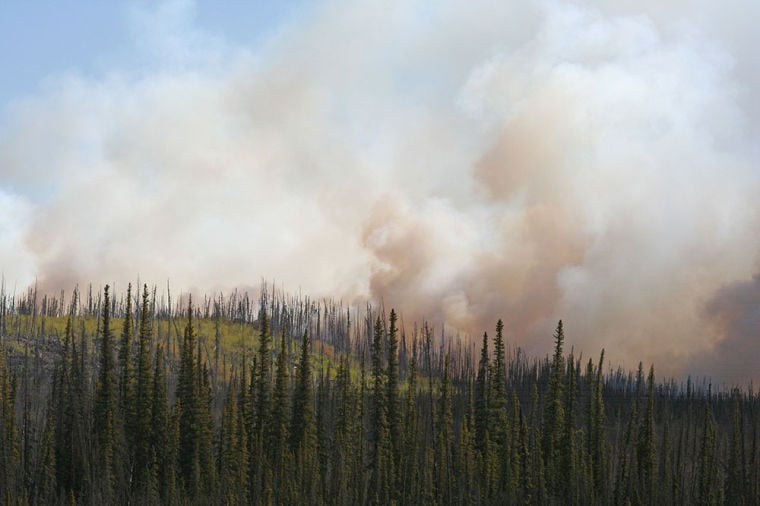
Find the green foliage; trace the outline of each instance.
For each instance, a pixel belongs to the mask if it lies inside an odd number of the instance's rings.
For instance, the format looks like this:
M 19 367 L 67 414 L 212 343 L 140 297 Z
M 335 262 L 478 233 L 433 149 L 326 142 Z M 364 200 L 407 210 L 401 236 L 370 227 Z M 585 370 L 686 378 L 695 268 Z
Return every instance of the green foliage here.
M 118 417 L 118 395 L 115 366 L 113 355 L 113 337 L 110 320 L 111 308 L 108 284 L 104 289 L 102 309 L 100 364 L 95 396 L 94 417 L 94 424 L 97 448 L 96 460 L 99 471 L 106 477 L 101 483 L 101 487 L 95 495 L 105 502 L 109 502 L 119 495 L 118 483 L 121 479 L 118 458 L 121 454 L 119 446 L 119 430 L 117 426 L 122 421 Z
M 645 379 L 643 364 L 635 374 L 604 372 L 604 352 L 582 370 L 572 353 L 564 356 L 564 330 L 560 321 L 554 336 L 554 353 L 544 361 L 529 361 L 519 353 L 507 355 L 502 321 L 498 323 L 492 344 L 484 334 L 480 352 L 456 341 L 437 342 L 427 324 L 407 342 L 394 308 L 387 321 L 373 317 L 364 328 L 353 327 L 329 306 L 263 298 L 256 316 L 246 304 L 209 301 L 197 308 L 187 299 L 184 333 L 177 326 L 178 315 L 157 304 L 144 285 L 133 328 L 131 298 L 115 303 L 108 288 L 84 315 L 47 316 L 48 339 L 4 336 L 0 343 L 0 500 L 9 504 L 603 504 L 759 504 L 760 398 L 752 390 L 711 393 L 689 384 L 655 383 L 653 366 Z M 11 312 L 4 321 L 13 330 L 32 321 Z M 121 342 L 114 343 L 113 327 L 122 326 Z
M 196 333 L 193 323 L 193 316 L 192 299 L 188 301 L 187 319 L 181 351 L 181 360 L 176 392 L 176 408 L 179 420 L 179 443 L 178 448 L 179 476 L 185 488 L 193 495 L 197 495 L 200 477 L 199 447 L 198 442 L 200 431 L 199 409 L 200 405 L 198 383 L 196 379 L 198 375 L 197 366 L 195 359 L 195 343 Z
M 388 504 L 390 499 L 393 471 L 391 452 L 390 434 L 388 429 L 386 393 L 385 383 L 384 352 L 383 342 L 384 332 L 382 320 L 378 317 L 375 324 L 371 358 L 372 362 L 372 381 L 370 435 L 369 443 L 371 452 L 370 459 L 369 504 Z
M 151 450 L 150 460 L 149 487 L 146 492 L 150 496 L 157 495 L 164 504 L 172 503 L 176 497 L 177 463 L 179 450 L 178 445 L 178 416 L 169 414 L 163 350 L 160 344 L 156 346 L 153 374 L 152 395 L 150 417 L 150 429 L 148 439 Z
M 20 440 L 15 415 L 15 383 L 12 379 L 5 359 L 2 340 L 0 343 L 0 444 L 0 482 L 0 489 L 6 493 L 0 496 L 3 500 L 19 493 L 19 481 L 18 471 L 20 464 Z
M 129 283 L 126 296 L 127 304 L 124 316 L 119 348 L 118 355 L 119 381 L 119 400 L 120 418 L 125 421 L 127 428 L 127 442 L 130 447 L 134 446 L 134 437 L 137 431 L 135 424 L 137 412 L 135 404 L 134 391 L 135 382 L 132 358 L 132 337 L 133 337 L 131 284 Z
M 151 311 L 148 288 L 145 284 L 143 288 L 138 335 L 138 342 L 135 371 L 136 379 L 135 391 L 133 404 L 134 408 L 132 413 L 133 421 L 131 425 L 134 431 L 128 438 L 133 447 L 134 453 L 133 490 L 138 491 L 148 487 L 151 482 L 151 452 L 150 437 L 140 437 L 151 433 L 154 428 L 151 424 L 151 417 L 153 401 L 153 385 L 151 355 L 152 340 Z
M 392 468 L 390 473 L 391 493 L 393 500 L 400 501 L 399 491 L 401 458 L 401 432 L 402 428 L 401 421 L 399 390 L 398 338 L 397 317 L 395 310 L 391 309 L 389 322 L 388 339 L 386 382 L 386 405 L 388 432 L 391 444 L 391 450 Z
M 543 431 L 542 454 L 546 469 L 547 485 L 549 492 L 556 497 L 562 497 L 563 491 L 561 482 L 563 478 L 561 460 L 561 447 L 564 433 L 566 432 L 565 415 L 562 396 L 564 372 L 564 362 L 563 351 L 564 335 L 562 321 L 560 320 L 557 326 L 554 336 L 555 343 L 554 354 L 551 366 L 550 380 L 547 390 L 543 423 Z
M 716 428 L 709 402 L 705 402 L 701 442 L 699 452 L 698 463 L 697 482 L 698 486 L 696 500 L 696 504 L 703 506 L 711 506 L 719 504 L 719 494 L 720 488 L 718 485 L 718 470 L 717 441 Z

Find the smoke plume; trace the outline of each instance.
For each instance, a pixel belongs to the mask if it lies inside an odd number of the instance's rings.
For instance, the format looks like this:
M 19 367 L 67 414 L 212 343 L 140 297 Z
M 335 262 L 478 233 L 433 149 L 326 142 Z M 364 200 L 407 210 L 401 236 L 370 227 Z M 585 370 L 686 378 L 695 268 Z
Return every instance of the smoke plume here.
M 756 1 L 696 2 L 677 8 L 656 2 L 440 2 L 325 2 L 296 16 L 255 47 L 242 47 L 201 29 L 191 4 L 175 3 L 135 16 L 136 48 L 150 64 L 134 74 L 117 68 L 101 77 L 52 76 L 40 90 L 14 102 L 0 129 L 0 262 L 7 284 L 38 282 L 44 290 L 70 289 L 75 283 L 144 280 L 206 291 L 256 284 L 263 276 L 290 290 L 354 300 L 369 298 L 400 309 L 406 321 L 424 318 L 460 332 L 478 336 L 503 317 L 511 343 L 543 355 L 551 345 L 551 332 L 558 319 L 564 319 L 568 344 L 590 356 L 605 347 L 614 364 L 654 363 L 659 375 L 704 374 L 726 381 L 760 380 L 760 370 L 742 356 L 758 346 L 758 217 L 760 106 L 759 36 L 751 24 L 760 14 Z

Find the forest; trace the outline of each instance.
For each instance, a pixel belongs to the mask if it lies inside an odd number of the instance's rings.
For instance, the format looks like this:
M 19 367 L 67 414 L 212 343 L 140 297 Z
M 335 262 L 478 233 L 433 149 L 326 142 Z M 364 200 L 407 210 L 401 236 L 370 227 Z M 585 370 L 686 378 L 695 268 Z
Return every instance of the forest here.
M 264 284 L 257 298 L 238 292 L 193 301 L 188 295 L 173 301 L 169 289 L 160 297 L 155 287 L 115 294 L 108 288 L 41 297 L 34 288 L 23 294 L 0 294 L 0 497 L 5 504 L 417 505 L 481 504 L 760 505 L 760 397 L 750 386 L 714 389 L 707 380 L 658 380 L 653 366 L 640 364 L 636 372 L 610 368 L 601 349 L 590 359 L 566 350 L 563 323 L 557 323 L 551 356 L 532 358 L 508 341 L 509 326 L 500 320 L 477 340 L 452 337 L 428 324 L 405 326 L 395 309 L 347 307 L 340 302 L 279 293 Z

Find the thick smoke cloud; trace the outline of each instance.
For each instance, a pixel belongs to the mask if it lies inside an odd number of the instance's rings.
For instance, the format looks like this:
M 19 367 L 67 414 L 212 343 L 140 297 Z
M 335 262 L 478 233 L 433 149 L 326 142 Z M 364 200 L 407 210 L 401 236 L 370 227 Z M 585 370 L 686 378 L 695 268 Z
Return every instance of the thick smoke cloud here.
M 704 352 L 697 363 L 703 374 L 709 374 L 718 364 L 726 373 L 721 379 L 730 384 L 742 386 L 747 382 L 747 371 L 756 375 L 760 353 L 760 275 L 756 275 L 750 280 L 738 281 L 722 288 L 708 302 L 705 309 L 707 316 L 714 325 L 716 334 L 724 337 L 716 346 Z
M 48 80 L 44 90 L 15 103 L 0 133 L 0 263 L 7 279 L 21 286 L 34 280 L 54 291 L 88 281 L 170 280 L 183 289 L 215 290 L 255 284 L 263 277 L 292 290 L 356 300 L 371 298 L 402 309 L 406 321 L 423 318 L 476 336 L 504 317 L 511 341 L 533 353 L 547 352 L 556 320 L 564 318 L 569 344 L 589 355 L 605 347 L 615 363 L 653 362 L 661 374 L 703 373 L 721 379 L 760 378 L 748 361 L 721 360 L 760 335 L 751 323 L 760 301 L 756 290 L 725 288 L 751 278 L 758 268 L 758 153 L 760 76 L 756 68 L 758 39 L 748 23 L 754 2 L 695 3 L 683 11 L 644 2 L 450 3 L 435 6 L 405 2 L 326 3 L 311 9 L 255 48 L 236 47 L 193 26 L 192 5 L 175 4 L 135 16 L 136 30 L 160 58 L 139 75 L 116 71 L 100 79 L 70 75 Z

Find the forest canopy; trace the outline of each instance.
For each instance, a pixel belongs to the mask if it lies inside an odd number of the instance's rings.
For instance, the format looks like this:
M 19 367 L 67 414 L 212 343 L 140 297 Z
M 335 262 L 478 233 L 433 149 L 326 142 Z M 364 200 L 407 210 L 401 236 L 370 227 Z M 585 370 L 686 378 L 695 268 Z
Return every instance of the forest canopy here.
M 714 390 L 707 382 L 658 380 L 653 364 L 633 372 L 609 368 L 602 349 L 596 358 L 585 359 L 566 349 L 564 324 L 560 320 L 552 337 L 554 354 L 532 359 L 509 343 L 509 324 L 500 320 L 476 342 L 438 335 L 429 324 L 404 326 L 397 311 L 369 306 L 358 312 L 331 300 L 313 300 L 262 290 L 258 301 L 242 293 L 176 301 L 144 285 L 139 293 L 130 286 L 125 293 L 75 291 L 70 297 L 2 296 L 0 364 L 0 489 L 6 503 L 53 504 L 660 504 L 757 504 L 760 499 L 760 449 L 758 443 L 760 398 L 751 387 Z

